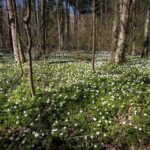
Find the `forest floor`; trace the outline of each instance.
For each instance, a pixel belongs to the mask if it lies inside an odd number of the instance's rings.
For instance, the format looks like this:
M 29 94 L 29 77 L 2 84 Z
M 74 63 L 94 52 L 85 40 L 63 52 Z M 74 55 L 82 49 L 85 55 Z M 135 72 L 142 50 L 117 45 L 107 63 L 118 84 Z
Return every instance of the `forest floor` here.
M 3 149 L 17 150 L 22 149 L 37 149 L 35 150 L 48 149 L 64 150 L 73 149 L 98 149 L 96 150 L 105 149 L 111 150 L 114 149 L 150 149 L 150 60 L 142 60 L 139 58 L 135 58 L 122 65 L 116 65 L 109 61 L 104 60 L 96 62 L 96 73 L 92 73 L 91 64 L 87 62 L 70 63 L 60 64 L 50 64 L 49 61 L 37 61 L 33 64 L 34 72 L 34 77 L 36 96 L 32 99 L 30 95 L 28 76 L 28 68 L 27 64 L 23 64 L 24 74 L 20 80 L 19 75 L 20 70 L 16 65 L 10 64 L 0 64 L 0 148 Z

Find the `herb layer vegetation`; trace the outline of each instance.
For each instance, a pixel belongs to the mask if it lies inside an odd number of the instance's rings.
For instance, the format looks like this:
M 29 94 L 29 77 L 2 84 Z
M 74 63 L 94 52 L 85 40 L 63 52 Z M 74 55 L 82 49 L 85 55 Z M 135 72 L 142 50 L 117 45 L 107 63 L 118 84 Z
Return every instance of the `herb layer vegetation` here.
M 31 98 L 29 87 L 28 74 L 28 68 L 26 64 L 23 66 L 24 74 L 22 78 L 19 77 L 19 69 L 17 66 L 10 64 L 0 64 L 0 149 L 25 149 L 29 150 L 34 149 L 60 149 L 64 150 L 71 149 L 111 149 L 115 148 L 126 149 L 135 148 L 148 149 L 150 145 L 149 141 L 150 137 L 150 62 L 137 58 L 122 65 L 116 65 L 109 61 L 100 61 L 96 63 L 96 72 L 92 74 L 91 64 L 87 62 L 78 63 L 56 64 L 52 64 L 48 62 L 39 61 L 33 64 L 34 78 L 36 90 L 36 96 Z

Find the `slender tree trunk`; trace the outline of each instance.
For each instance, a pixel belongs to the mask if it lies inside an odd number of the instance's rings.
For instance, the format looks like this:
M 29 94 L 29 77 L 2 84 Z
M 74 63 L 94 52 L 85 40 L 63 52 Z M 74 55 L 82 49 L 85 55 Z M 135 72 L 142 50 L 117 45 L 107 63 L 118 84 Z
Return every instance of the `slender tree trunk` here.
M 36 15 L 35 13 L 36 20 L 35 18 L 37 27 L 36 31 L 37 31 L 36 43 L 38 43 L 37 46 L 41 48 L 41 38 L 40 29 L 40 24 L 41 24 L 40 20 L 41 22 L 40 17 L 40 4 L 39 0 L 34 1 L 36 2 Z M 43 53 L 42 49 L 40 49 L 40 51 L 38 55 L 38 59 L 40 56 L 41 55 L 43 55 Z
M 11 25 L 9 15 L 9 13 L 7 13 L 8 21 L 8 26 L 9 30 L 8 28 L 9 41 L 11 51 L 10 49 L 10 51 L 13 53 L 13 47 L 12 38 L 11 29 Z M 6 2 L 6 6 L 8 9 L 7 0 Z
M 37 11 L 38 3 L 37 5 L 38 1 L 36 0 L 32 0 L 32 8 L 33 16 L 33 20 L 37 26 L 38 23 L 37 20 Z
M 67 39 L 67 46 L 66 44 L 67 50 L 69 48 L 70 34 L 70 6 L 68 1 L 67 6 L 67 33 L 66 37 L 67 35 L 66 41 Z
M 46 4 L 46 0 L 41 0 L 41 28 L 40 26 L 41 30 L 41 47 L 44 54 L 45 54 L 46 46 L 46 24 L 45 20 L 46 22 L 45 18 Z
M 7 5 L 9 17 L 9 23 L 11 31 L 11 35 L 10 33 L 11 38 L 9 39 L 13 39 L 12 40 L 13 49 L 15 60 L 18 64 L 20 59 L 18 54 L 19 53 L 18 50 L 17 41 L 16 37 L 17 39 L 16 23 L 15 22 L 14 13 L 13 2 L 11 0 L 7 0 Z
M 79 24 L 80 15 L 79 8 L 80 10 L 79 6 L 80 8 L 79 4 L 79 0 L 76 0 L 75 6 L 74 17 L 74 30 L 75 42 L 75 46 L 76 50 L 79 50 L 80 44 L 79 39 L 80 41 L 79 36 L 79 28 L 80 22 Z
M 13 49 L 15 60 L 19 65 L 21 62 L 25 62 L 25 58 L 21 48 L 20 36 L 19 31 L 19 27 L 16 9 L 16 5 L 15 0 L 7 0 L 7 4 L 9 16 L 9 19 L 11 31 L 11 36 L 13 47 Z
M 102 37 L 101 39 L 102 35 L 101 37 L 102 33 L 102 29 L 103 15 L 103 4 L 101 0 L 100 5 L 101 10 L 100 13 L 100 29 L 99 38 L 98 42 L 99 40 L 98 45 L 100 51 L 102 48 Z
M 119 4 L 118 0 L 115 0 L 114 4 L 115 2 L 114 7 L 114 14 L 113 12 L 114 16 L 113 22 L 112 37 L 112 52 L 116 52 L 115 51 L 117 47 L 118 32 L 118 28 L 119 18 L 119 8 L 118 4 Z
M 119 0 L 120 4 L 119 5 L 120 11 L 120 15 L 119 30 L 120 28 L 119 32 L 117 46 L 115 57 L 115 63 L 120 64 L 118 63 L 123 63 L 125 60 L 125 52 L 126 46 L 127 34 L 128 24 L 129 16 L 129 12 L 131 4 L 131 1 L 129 0 Z
M 37 26 L 38 28 L 36 17 L 37 13 L 37 9 L 36 0 L 33 0 L 31 1 L 32 5 L 31 3 L 32 7 L 32 11 L 31 15 L 32 13 L 31 18 L 31 22 L 32 26 L 34 26 L 34 28 L 32 28 L 31 34 L 32 34 L 36 35 L 34 36 L 32 42 L 33 40 L 32 45 L 34 48 L 36 44 L 36 41 L 38 44 L 37 39 L 38 36 L 37 31 Z
M 32 61 L 32 56 L 31 52 L 32 48 L 31 31 L 30 25 L 31 17 L 31 0 L 25 0 L 26 4 L 26 9 L 24 18 L 23 18 L 25 26 L 27 38 L 28 43 L 27 48 L 28 52 L 29 64 L 29 73 L 30 87 L 32 98 L 35 94 L 34 85 L 33 76 Z
M 59 52 L 60 52 L 62 47 L 61 44 L 61 23 L 60 12 L 59 3 L 60 5 L 60 0 L 57 0 L 57 5 L 56 3 L 57 7 L 57 22 L 58 32 L 58 36 L 59 48 Z
M 77 19 L 76 14 L 76 8 L 75 6 L 73 13 L 74 13 L 74 17 L 73 20 L 74 18 L 73 25 L 74 23 L 73 32 L 73 38 L 74 36 L 73 45 L 74 50 L 76 47 L 76 43 L 77 31 L 76 33 L 77 29 L 77 25 L 76 22 L 77 24 L 76 19 Z
M 57 5 L 56 3 L 57 7 L 57 20 L 58 34 L 59 48 L 59 53 L 61 51 L 64 46 L 64 11 L 62 1 L 58 0 L 57 1 Z
M 60 21 L 61 25 L 61 48 L 64 49 L 64 47 L 65 43 L 64 45 L 65 37 L 65 13 L 64 8 L 62 3 L 61 6 L 61 11 L 60 15 L 61 13 L 60 17 L 61 23 Z
M 133 11 L 132 12 L 132 34 L 133 38 L 132 41 L 133 39 L 132 44 L 132 48 L 131 55 L 134 56 L 136 52 L 135 53 L 136 45 L 136 38 L 135 34 L 136 28 L 136 0 L 132 0 Z
M 142 56 L 140 57 L 144 58 L 147 58 L 148 57 L 149 45 L 149 33 L 150 19 L 150 0 L 148 2 L 146 17 L 145 23 L 144 34 L 144 40 L 143 47 Z
M 95 53 L 96 39 L 96 21 L 95 8 L 95 0 L 93 0 L 93 36 L 92 49 L 93 49 L 92 52 L 92 69 L 94 73 L 95 71 Z
M 80 20 L 80 5 L 79 0 L 76 0 L 76 50 L 80 50 L 80 43 L 79 34 Z
M 17 35 L 16 33 L 17 38 L 16 36 L 17 40 L 18 48 L 18 53 L 21 63 L 27 62 L 26 61 L 25 56 L 22 49 L 21 38 L 20 28 L 19 23 L 17 11 L 17 8 L 15 0 L 13 1 L 13 5 L 15 12 L 14 10 L 15 15 L 14 13 L 16 20 L 15 18 L 16 22 L 16 29 L 17 33 L 16 31 Z
M 80 35 L 79 37 L 80 33 L 79 35 L 80 30 L 79 32 L 80 26 L 80 11 L 78 9 L 77 14 L 77 50 L 80 50 Z
M 3 10 L 3 5 L 2 0 L 0 0 L 0 52 L 4 47 L 4 41 L 3 28 L 3 19 L 2 21 L 3 16 L 3 12 L 2 8 Z
M 65 15 L 64 20 L 65 18 L 64 23 L 65 28 L 64 26 L 65 29 L 64 30 L 65 33 L 64 36 L 64 48 L 67 50 L 68 49 L 69 37 L 70 23 L 70 15 L 69 6 L 69 2 L 65 2 L 65 8 L 66 6 L 65 11 Z
M 105 20 L 104 24 L 105 26 L 106 31 L 108 28 L 107 17 L 108 19 L 108 0 L 105 0 L 104 3 L 104 8 L 105 12 L 104 10 Z

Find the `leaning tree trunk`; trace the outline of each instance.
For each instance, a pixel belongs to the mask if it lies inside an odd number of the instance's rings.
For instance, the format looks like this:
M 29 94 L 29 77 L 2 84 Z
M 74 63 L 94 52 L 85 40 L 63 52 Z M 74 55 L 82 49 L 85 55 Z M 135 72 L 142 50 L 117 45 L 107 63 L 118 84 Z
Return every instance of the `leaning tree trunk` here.
M 11 37 L 13 46 L 14 58 L 15 56 L 15 61 L 19 64 L 23 62 L 25 62 L 25 58 L 23 53 L 22 51 L 20 37 L 19 31 L 18 20 L 17 15 L 16 4 L 15 0 L 7 0 L 7 4 L 9 17 L 9 22 L 11 30 Z
M 131 4 L 131 1 L 129 0 L 119 0 L 120 4 L 119 3 L 120 13 L 119 31 L 118 38 L 117 47 L 115 55 L 115 63 L 119 64 L 120 63 L 124 62 L 125 60 L 125 52 L 126 46 L 127 34 L 128 24 L 129 16 L 129 12 Z
M 31 32 L 30 24 L 31 16 L 31 0 L 25 0 L 26 4 L 26 12 L 24 18 L 23 18 L 25 26 L 27 37 L 28 44 L 27 47 L 29 62 L 29 71 L 30 87 L 32 98 L 35 94 L 34 85 L 33 79 L 33 75 L 32 62 L 32 56 L 31 51 L 32 47 Z
M 144 40 L 143 47 L 142 56 L 140 57 L 145 58 L 149 57 L 148 56 L 149 46 L 149 31 L 150 17 L 150 0 L 149 0 L 148 4 L 149 3 L 147 7 L 146 20 L 145 21 L 144 36 Z

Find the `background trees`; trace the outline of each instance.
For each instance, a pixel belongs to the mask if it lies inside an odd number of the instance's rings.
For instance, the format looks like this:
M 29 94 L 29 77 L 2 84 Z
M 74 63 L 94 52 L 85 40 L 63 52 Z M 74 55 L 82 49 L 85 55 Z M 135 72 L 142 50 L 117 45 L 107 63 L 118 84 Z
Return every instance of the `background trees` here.
M 32 0 L 31 5 L 32 10 L 31 19 L 31 32 L 33 44 L 34 53 L 34 58 L 38 58 L 44 56 L 43 54 L 49 53 L 59 49 L 59 51 L 70 50 L 68 51 L 75 50 L 77 51 L 82 50 L 92 52 L 93 26 L 92 22 L 93 18 L 92 10 L 93 8 L 92 1 L 88 0 L 42 0 L 44 1 L 36 0 Z M 126 52 L 134 54 L 144 54 L 147 48 L 148 50 L 147 44 L 143 45 L 143 38 L 147 42 L 147 38 L 149 34 L 148 31 L 146 35 L 146 31 L 148 28 L 148 18 L 145 22 L 146 14 L 146 8 L 149 0 L 142 1 L 134 0 L 129 3 L 128 0 L 125 2 L 129 5 L 126 12 L 123 7 L 119 8 L 119 5 L 125 1 L 113 0 L 97 0 L 95 3 L 95 21 L 97 25 L 95 28 L 96 35 L 95 36 L 95 50 L 98 51 L 98 50 L 109 51 L 113 54 L 117 50 L 116 59 L 116 63 L 119 56 L 119 49 L 116 44 L 118 40 L 120 40 L 119 36 L 123 30 L 123 26 L 124 25 L 120 24 L 119 17 L 120 16 L 130 16 L 125 21 L 128 27 L 124 31 L 124 36 L 126 33 L 127 38 L 123 45 L 126 47 Z M 19 54 L 20 52 L 20 61 L 25 62 L 24 56 L 22 50 L 23 50 L 26 55 L 26 41 L 25 30 L 23 24 L 23 17 L 24 7 L 23 2 L 19 1 L 13 1 L 7 0 L 7 4 L 8 10 L 6 11 L 5 7 L 6 5 L 4 0 L 1 0 L 0 3 L 0 27 L 1 50 L 3 49 L 8 50 L 12 49 L 11 44 L 13 48 L 15 59 L 18 63 Z M 9 22 L 5 21 L 8 19 L 7 12 L 9 15 Z M 119 9 L 123 12 L 119 15 Z M 144 27 L 145 29 L 145 35 L 144 34 Z M 147 19 L 148 17 L 148 11 L 147 13 Z M 5 10 L 1 9 L 4 7 Z M 123 13 L 128 13 L 127 15 Z M 126 31 L 128 28 L 128 32 Z

